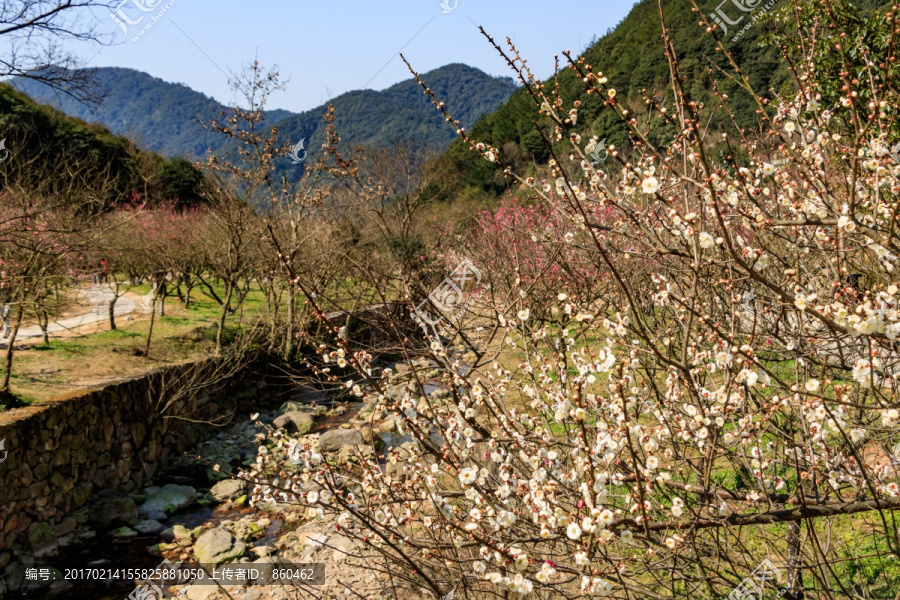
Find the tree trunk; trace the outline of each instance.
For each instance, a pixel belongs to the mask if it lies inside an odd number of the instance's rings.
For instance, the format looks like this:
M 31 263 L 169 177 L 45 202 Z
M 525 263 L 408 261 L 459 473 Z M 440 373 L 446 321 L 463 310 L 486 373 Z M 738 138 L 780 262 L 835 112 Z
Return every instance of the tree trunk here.
M 49 345 L 49 336 L 48 329 L 49 319 L 49 315 L 44 308 L 40 308 L 37 312 L 38 314 L 38 318 L 42 333 L 43 342 L 45 345 Z
M 194 286 L 193 282 L 188 279 L 185 283 L 184 306 L 185 309 L 189 309 L 191 301 L 191 293 Z
M 160 317 L 165 317 L 165 302 L 167 289 L 165 284 L 165 280 L 158 286 L 159 291 L 158 295 L 160 298 Z
M 211 284 L 206 281 L 200 276 L 200 284 L 201 288 L 205 288 L 207 291 L 207 295 L 214 300 L 217 304 L 222 305 L 223 301 L 219 298 Z
M 219 317 L 218 328 L 216 339 L 216 352 L 217 354 L 221 352 L 222 344 L 222 340 L 225 321 L 230 303 L 233 286 L 234 285 L 229 279 L 225 284 L 225 293 L 224 291 L 225 302 L 223 303 L 221 312 Z
M 801 566 L 801 555 L 800 522 L 793 522 L 788 524 L 787 541 L 788 557 L 788 568 L 787 581 L 784 583 L 789 593 L 785 596 L 792 600 L 802 600 L 803 596 L 803 588 Z
M 114 308 L 117 301 L 119 297 L 118 294 L 118 287 L 114 291 L 114 295 L 109 304 L 108 309 L 108 315 L 110 328 L 113 332 L 117 330 L 115 319 L 115 315 Z
M 13 362 L 14 344 L 21 322 L 23 314 L 23 306 L 19 305 L 15 319 L 14 326 L 8 340 L 8 345 L 6 350 L 5 363 L 5 371 L 2 382 L 0 382 L 0 398 L 7 398 L 11 396 L 10 384 L 11 374 Z
M 153 329 L 155 321 L 157 298 L 159 294 L 159 285 L 156 289 L 156 293 L 154 296 L 152 304 L 151 317 L 148 333 L 147 339 L 144 351 L 145 355 L 149 356 L 150 347 Z
M 287 326 L 285 346 L 284 360 L 289 362 L 294 350 L 293 342 L 294 338 L 295 306 L 295 293 L 294 284 L 288 276 L 287 295 Z M 297 246 L 298 232 L 298 221 L 291 216 L 290 222 L 291 244 L 290 262 L 293 262 Z
M 274 348 L 278 339 L 277 331 L 278 327 L 278 313 L 280 296 L 276 292 L 274 281 L 272 281 L 266 284 L 266 290 L 268 309 L 271 314 L 271 318 L 270 347 Z
M 294 315 L 295 309 L 294 305 L 295 299 L 294 287 L 290 281 L 287 287 L 287 315 L 286 317 L 287 323 L 284 356 L 284 361 L 289 361 L 293 352 L 294 324 Z

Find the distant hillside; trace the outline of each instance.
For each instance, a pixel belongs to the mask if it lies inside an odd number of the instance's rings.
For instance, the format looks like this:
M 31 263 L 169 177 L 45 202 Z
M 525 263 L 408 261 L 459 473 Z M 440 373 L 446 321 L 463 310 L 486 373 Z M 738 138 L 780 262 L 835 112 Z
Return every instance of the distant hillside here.
M 0 83 L 0 128 L 5 148 L 0 166 L 0 190 L 15 185 L 40 192 L 67 195 L 86 194 L 99 210 L 127 200 L 135 193 L 151 203 L 175 200 L 183 204 L 198 203 L 203 176 L 192 164 L 181 158 L 167 159 L 155 153 L 143 150 L 126 138 L 114 135 L 104 127 L 85 122 L 38 103 L 7 85 Z
M 525 89 L 520 88 L 497 110 L 482 117 L 470 131 L 472 137 L 501 149 L 500 162 L 492 164 L 473 153 L 461 140 L 455 141 L 443 156 L 454 168 L 452 194 L 466 188 L 494 194 L 502 192 L 511 182 L 500 173 L 505 165 L 521 171 L 533 164 L 545 164 L 550 156 L 534 126 L 535 121 L 548 132 L 552 130 L 550 119 L 541 116 Z M 608 86 L 617 90 L 617 100 L 638 116 L 646 109 L 639 95 L 642 89 L 659 100 L 671 76 L 664 53 L 657 0 L 640 0 L 618 26 L 590 46 L 583 54 L 588 63 L 608 77 Z M 713 105 L 707 69 L 714 64 L 724 65 L 725 61 L 712 36 L 699 26 L 690 0 L 664 0 L 664 14 L 682 74 L 686 76 L 691 96 Z M 742 27 L 732 26 L 725 44 L 755 89 L 770 97 L 768 90 L 784 91 L 789 82 L 787 68 L 777 48 L 760 44 L 768 28 L 764 22 L 756 22 L 737 42 L 730 39 Z M 584 138 L 595 135 L 620 148 L 628 147 L 629 139 L 625 125 L 608 109 L 604 110 L 604 98 L 586 93 L 586 87 L 571 69 L 564 69 L 559 76 L 559 84 L 566 108 L 579 99 L 578 129 Z M 732 108 L 738 125 L 744 127 L 756 122 L 756 105 L 734 82 L 724 81 L 718 87 L 732 98 Z M 889 4 L 886 0 L 857 0 L 851 4 L 864 13 Z M 712 127 L 734 127 L 724 114 Z M 452 115 L 460 109 L 448 98 L 447 107 Z M 698 3 L 712 12 L 718 2 Z M 545 80 L 547 90 L 553 89 L 556 80 L 549 78 Z M 777 4 L 777 8 L 790 5 L 785 1 Z M 431 85 L 427 74 L 422 78 Z
M 206 121 L 228 109 L 216 101 L 181 84 L 169 83 L 141 72 L 123 68 L 99 68 L 90 70 L 98 84 L 107 90 L 103 104 L 98 107 L 85 106 L 30 80 L 16 79 L 13 83 L 39 102 L 50 104 L 71 115 L 104 125 L 115 133 L 127 136 L 140 146 L 171 156 L 184 156 L 195 160 L 210 151 L 219 152 L 225 150 L 225 139 L 202 128 L 198 116 Z M 396 140 L 406 141 L 419 149 L 444 150 L 454 138 L 453 131 L 448 129 L 411 78 L 382 91 L 365 90 L 348 92 L 333 99 L 337 117 L 336 124 L 343 140 L 349 144 L 386 146 Z M 434 88 L 444 97 L 453 100 L 462 123 L 470 127 L 477 118 L 501 105 L 516 88 L 511 79 L 491 77 L 477 69 L 460 64 L 450 64 L 426 74 Z M 285 141 L 296 143 L 305 137 L 307 149 L 317 148 L 323 140 L 322 117 L 325 106 L 299 114 L 279 110 L 269 111 L 269 121 L 278 125 L 280 135 Z
M 103 67 L 88 70 L 98 90 L 102 91 L 103 101 L 100 106 L 87 106 L 34 80 L 21 78 L 13 79 L 10 83 L 38 102 L 52 106 L 65 113 L 91 123 L 99 123 L 115 134 L 126 136 L 141 147 L 168 156 L 180 156 L 195 159 L 222 146 L 221 136 L 207 131 L 201 126 L 200 119 L 207 122 L 219 116 L 227 107 L 213 99 L 182 84 L 170 83 L 140 71 L 125 68 Z M 272 110 L 268 118 L 273 122 L 293 114 L 283 110 Z
M 453 141 L 455 134 L 445 123 L 413 79 L 408 79 L 382 91 L 362 90 L 342 94 L 331 101 L 335 108 L 335 124 L 343 142 L 349 145 L 364 145 L 385 146 L 396 140 L 402 140 L 421 150 L 443 150 Z M 424 74 L 434 90 L 457 107 L 456 116 L 465 127 L 471 127 L 480 116 L 490 112 L 502 104 L 514 90 L 515 86 L 511 79 L 492 77 L 475 68 L 460 64 L 450 64 Z M 323 116 L 325 105 L 285 119 L 277 123 L 279 134 L 287 140 L 298 141 L 304 137 L 307 141 L 306 148 L 318 148 L 324 139 Z

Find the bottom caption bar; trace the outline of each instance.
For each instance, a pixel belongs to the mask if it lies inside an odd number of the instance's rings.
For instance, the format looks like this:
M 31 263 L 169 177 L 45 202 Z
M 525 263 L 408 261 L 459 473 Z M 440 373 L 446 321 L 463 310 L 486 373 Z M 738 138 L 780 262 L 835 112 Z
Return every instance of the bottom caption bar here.
M 227 565 L 178 565 L 173 569 L 161 569 L 160 576 L 151 579 L 161 582 L 167 586 L 187 584 L 194 585 L 225 585 L 244 584 L 265 585 L 295 585 L 316 586 L 325 584 L 325 563 L 308 563 L 304 564 L 290 563 L 238 563 Z
M 325 584 L 325 563 L 295 563 L 281 562 L 235 563 L 218 565 L 190 563 L 173 563 L 167 559 L 154 568 L 137 569 L 125 568 L 82 569 L 67 569 L 62 573 L 49 569 L 27 569 L 26 579 L 40 581 L 64 580 L 73 583 L 89 581 L 108 581 L 112 580 L 133 581 L 139 584 L 139 589 L 154 592 L 171 586 L 216 585 L 250 585 L 316 586 Z M 135 598 L 153 598 L 153 596 L 139 596 Z

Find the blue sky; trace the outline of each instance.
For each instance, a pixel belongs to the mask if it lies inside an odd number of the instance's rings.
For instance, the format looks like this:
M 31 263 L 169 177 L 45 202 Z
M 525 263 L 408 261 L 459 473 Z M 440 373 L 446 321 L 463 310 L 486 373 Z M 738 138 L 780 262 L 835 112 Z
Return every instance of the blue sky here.
M 119 10 L 135 25 L 118 26 L 107 12 L 95 13 L 101 28 L 119 42 L 112 46 L 68 45 L 90 66 L 117 66 L 138 69 L 168 81 L 184 83 L 226 104 L 233 101 L 226 76 L 257 57 L 266 66 L 277 64 L 283 77 L 289 79 L 286 90 L 273 97 L 270 107 L 299 111 L 311 109 L 344 92 L 362 88 L 382 89 L 411 76 L 396 53 L 400 49 L 420 73 L 457 61 L 496 75 L 512 75 L 501 59 L 476 29 L 480 24 L 499 41 L 512 36 L 537 76 L 545 77 L 553 71 L 553 55 L 565 50 L 580 51 L 596 36 L 601 36 L 626 15 L 634 3 L 630 0 L 572 0 L 558 4 L 533 0 L 442 0 L 453 9 L 445 14 L 438 0 L 403 0 L 379 1 L 339 0 L 313 2 L 296 0 L 125 0 Z M 135 42 L 130 39 L 171 1 L 173 5 Z M 142 12 L 136 3 L 153 10 Z

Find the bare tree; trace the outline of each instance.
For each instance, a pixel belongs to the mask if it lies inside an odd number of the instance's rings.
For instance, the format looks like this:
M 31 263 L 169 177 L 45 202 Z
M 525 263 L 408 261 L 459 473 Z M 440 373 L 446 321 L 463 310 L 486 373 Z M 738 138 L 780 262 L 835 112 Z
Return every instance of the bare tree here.
M 277 231 L 283 254 L 281 259 L 297 271 L 303 271 L 320 286 L 337 272 L 317 269 L 326 248 L 317 243 L 325 241 L 317 224 L 325 199 L 335 183 L 327 178 L 334 170 L 353 171 L 355 167 L 330 150 L 335 135 L 333 128 L 333 107 L 323 116 L 328 126 L 327 139 L 322 152 L 311 152 L 298 143 L 293 145 L 280 141 L 275 127 L 264 128 L 266 106 L 270 95 L 283 87 L 277 66 L 267 71 L 257 60 L 232 79 L 235 91 L 243 100 L 243 105 L 234 107 L 229 114 L 209 124 L 208 128 L 238 142 L 236 159 L 211 156 L 206 166 L 230 182 L 230 187 L 257 207 L 268 221 L 270 231 Z M 295 339 L 300 319 L 294 285 L 285 285 L 284 341 L 283 356 L 289 360 L 295 352 Z M 278 161 L 286 162 L 291 155 L 303 173 L 296 181 L 285 174 L 276 176 Z M 275 266 L 284 281 L 283 263 Z M 269 299 L 277 298 L 274 293 L 269 293 Z
M 99 33 L 95 12 L 109 11 L 116 3 L 110 0 L 0 0 L 0 37 L 7 51 L 0 58 L 0 77 L 21 77 L 41 82 L 80 101 L 95 101 L 99 98 L 92 86 L 89 73 L 78 68 L 80 61 L 76 54 L 64 47 L 74 42 L 109 43 L 112 39 L 111 35 Z
M 67 259 L 81 249 L 85 232 L 90 231 L 91 216 L 77 196 L 70 196 L 63 198 L 47 197 L 29 190 L 10 188 L 3 192 L 3 208 L 0 212 L 0 268 L 3 272 L 7 306 L 14 312 L 11 333 L 6 341 L 5 368 L 0 388 L 0 397 L 5 402 L 14 399 L 10 386 L 16 337 L 27 311 L 31 310 L 41 325 L 47 342 L 48 303 L 54 284 L 60 283 L 67 275 Z
M 216 351 L 221 353 L 227 316 L 236 312 L 242 304 L 248 290 L 239 288 L 242 278 L 249 288 L 249 277 L 253 275 L 252 247 L 260 243 L 262 232 L 257 214 L 247 202 L 232 189 L 213 177 L 208 197 L 207 218 L 202 241 L 205 265 L 209 273 L 223 282 L 224 288 L 217 325 Z

